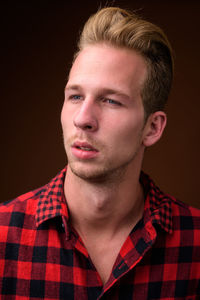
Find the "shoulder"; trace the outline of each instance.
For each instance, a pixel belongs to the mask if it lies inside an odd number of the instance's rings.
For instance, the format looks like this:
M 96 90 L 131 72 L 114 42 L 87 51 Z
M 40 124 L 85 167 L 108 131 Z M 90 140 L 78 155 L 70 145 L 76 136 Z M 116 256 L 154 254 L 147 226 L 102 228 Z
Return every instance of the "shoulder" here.
M 159 214 L 159 218 L 165 221 L 168 219 L 168 222 L 172 221 L 174 231 L 175 230 L 194 230 L 192 229 L 200 230 L 200 209 L 195 208 L 187 204 L 168 194 L 160 190 L 160 189 L 148 175 L 143 172 L 141 174 L 140 180 L 144 188 L 146 195 L 148 195 L 147 200 L 149 197 L 149 204 L 151 211 L 155 212 L 155 213 Z
M 49 202 L 49 209 L 52 210 L 52 203 L 55 198 L 55 202 L 54 206 L 56 206 L 58 202 L 62 195 L 63 185 L 64 180 L 66 171 L 66 168 L 65 168 L 57 174 L 50 182 L 43 186 L 39 188 L 24 194 L 10 201 L 5 202 L 0 204 L 0 229 L 2 232 L 2 225 L 5 230 L 5 226 L 9 227 L 10 226 L 20 228 L 24 227 L 31 228 L 35 226 L 35 222 L 38 211 L 38 206 L 41 201 L 43 205 L 41 209 L 43 211 Z
M 42 187 L 37 189 L 26 193 L 17 197 L 14 199 L 4 202 L 0 204 L 0 228 L 3 226 L 13 226 L 11 225 L 17 226 L 18 223 L 22 223 L 26 215 L 28 215 L 34 217 L 36 212 L 38 200 L 41 194 L 45 187 L 45 186 Z
M 200 232 L 200 209 L 193 207 L 185 203 L 184 203 L 177 199 L 169 195 L 170 201 L 171 199 L 172 216 L 175 229 L 186 230 L 199 230 Z

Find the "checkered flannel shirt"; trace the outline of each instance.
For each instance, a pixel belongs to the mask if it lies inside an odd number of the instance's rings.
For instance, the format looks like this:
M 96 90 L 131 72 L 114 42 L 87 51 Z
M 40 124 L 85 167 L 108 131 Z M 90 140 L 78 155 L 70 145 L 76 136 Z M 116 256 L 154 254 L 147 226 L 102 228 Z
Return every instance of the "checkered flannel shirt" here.
M 80 238 L 70 225 L 66 202 L 63 192 L 63 184 L 66 168 L 45 186 L 21 196 L 9 202 L 1 204 L 0 211 L 0 299 L 18 300 L 33 299 L 66 299 L 70 300 L 119 299 L 123 300 L 134 299 L 138 300 L 149 299 L 200 299 L 200 211 L 190 207 L 161 192 L 154 184 L 147 175 L 141 173 L 141 180 L 146 193 L 144 216 L 133 229 L 122 247 L 114 265 L 109 279 L 104 286 Z

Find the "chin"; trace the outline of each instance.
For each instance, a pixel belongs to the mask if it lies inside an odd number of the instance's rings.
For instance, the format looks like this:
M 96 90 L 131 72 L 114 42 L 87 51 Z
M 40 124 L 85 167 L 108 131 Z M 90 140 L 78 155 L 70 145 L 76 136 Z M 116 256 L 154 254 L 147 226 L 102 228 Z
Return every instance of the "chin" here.
M 90 167 L 84 166 L 78 166 L 77 163 L 69 163 L 69 166 L 73 174 L 80 178 L 84 180 L 97 180 L 97 179 L 105 177 L 107 172 L 103 169 L 99 167 L 89 166 Z
M 89 182 L 98 183 L 108 183 L 115 182 L 120 180 L 121 181 L 124 175 L 125 174 L 129 164 L 128 163 L 118 166 L 101 166 L 81 166 L 76 163 L 69 163 L 69 167 L 70 167 L 72 173 L 81 179 Z

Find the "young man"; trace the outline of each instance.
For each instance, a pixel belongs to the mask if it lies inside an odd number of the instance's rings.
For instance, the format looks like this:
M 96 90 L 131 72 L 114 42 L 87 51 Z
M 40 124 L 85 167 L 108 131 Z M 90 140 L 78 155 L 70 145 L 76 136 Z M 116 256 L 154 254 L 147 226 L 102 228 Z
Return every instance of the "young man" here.
M 0 274 L 1 278 L 0 293 L 3 299 L 163 299 L 197 299 L 200 294 L 200 214 L 198 210 L 190 207 L 163 193 L 157 188 L 148 176 L 141 172 L 141 167 L 145 148 L 154 144 L 160 139 L 166 124 L 166 115 L 163 110 L 171 86 L 173 67 L 170 45 L 162 30 L 150 23 L 139 18 L 135 15 L 118 8 L 104 8 L 89 19 L 83 30 L 65 90 L 65 99 L 61 116 L 65 148 L 69 165 L 47 185 L 1 206 L 0 219 Z

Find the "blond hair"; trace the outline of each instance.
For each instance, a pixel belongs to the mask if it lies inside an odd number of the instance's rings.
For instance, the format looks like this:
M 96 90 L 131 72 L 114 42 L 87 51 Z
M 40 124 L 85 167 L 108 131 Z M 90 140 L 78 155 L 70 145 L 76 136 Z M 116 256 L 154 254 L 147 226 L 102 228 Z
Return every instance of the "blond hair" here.
M 163 31 L 157 26 L 141 18 L 136 14 L 117 7 L 107 7 L 100 10 L 89 18 L 82 31 L 78 45 L 79 50 L 76 55 L 86 46 L 98 43 L 104 42 L 116 47 L 124 47 L 138 52 L 145 60 L 147 64 L 147 77 L 141 92 L 146 118 L 152 113 L 159 110 L 163 110 L 168 97 L 172 82 L 173 74 L 173 63 L 172 50 L 169 42 Z

